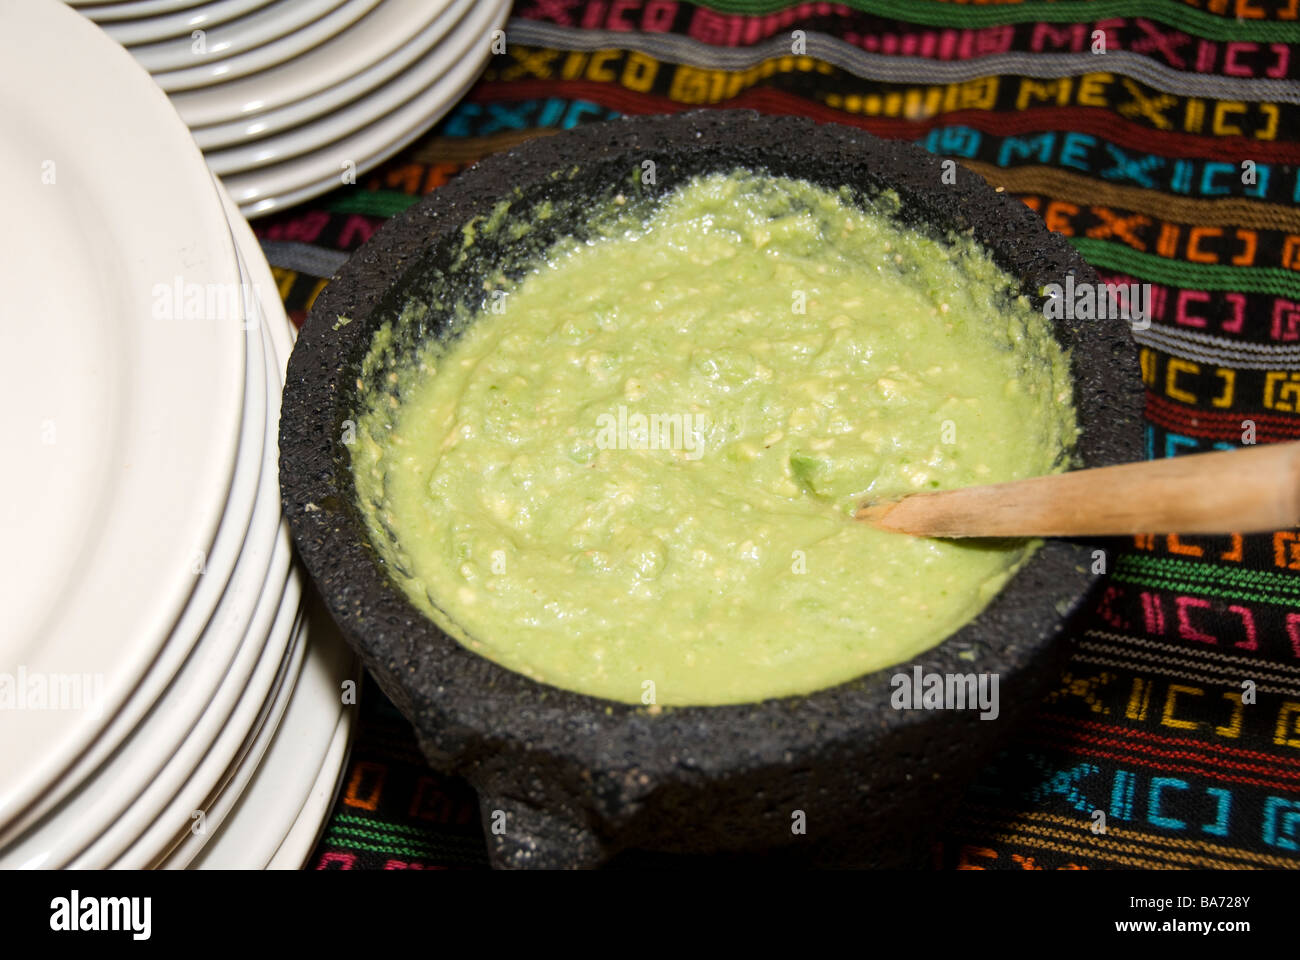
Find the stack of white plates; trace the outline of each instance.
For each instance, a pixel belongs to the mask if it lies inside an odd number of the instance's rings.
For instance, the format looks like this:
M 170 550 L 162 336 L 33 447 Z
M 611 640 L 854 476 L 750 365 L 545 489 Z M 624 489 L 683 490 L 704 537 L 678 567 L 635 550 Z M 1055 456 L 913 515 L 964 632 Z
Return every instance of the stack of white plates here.
M 167 94 L 244 215 L 256 216 L 317 195 L 354 179 L 414 140 L 446 113 L 474 82 L 486 64 L 509 9 L 508 0 L 66 0 L 127 48 Z
M 0 40 L 0 189 L 10 225 L 0 238 L 0 345 L 10 361 L 0 395 L 10 426 L 0 497 L 4 517 L 0 564 L 6 611 L 0 629 L 0 867 L 300 866 L 310 851 L 341 770 L 353 713 L 344 696 L 356 674 L 353 659 L 325 616 L 309 613 L 279 506 L 277 437 L 280 395 L 292 337 L 271 273 L 245 220 L 224 193 L 165 96 L 122 48 L 56 0 L 28 0 L 10 9 Z

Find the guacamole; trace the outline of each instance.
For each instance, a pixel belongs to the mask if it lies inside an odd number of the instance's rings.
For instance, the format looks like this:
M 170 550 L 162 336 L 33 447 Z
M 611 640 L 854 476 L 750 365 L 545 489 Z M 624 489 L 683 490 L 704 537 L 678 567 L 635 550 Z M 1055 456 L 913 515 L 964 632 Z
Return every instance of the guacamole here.
M 690 179 L 650 208 L 613 217 L 598 236 L 558 242 L 520 279 L 489 293 L 453 337 L 430 341 L 397 369 L 376 372 L 393 328 L 380 329 L 365 365 L 351 456 L 358 500 L 377 550 L 409 600 L 463 644 L 510 669 L 562 688 L 629 703 L 717 705 L 808 693 L 908 659 L 940 642 L 981 611 L 1036 546 L 1028 541 L 992 544 L 928 540 L 880 531 L 851 517 L 864 499 L 1022 478 L 1065 469 L 1076 434 L 1067 361 L 1043 317 L 969 237 L 941 237 L 902 225 L 887 194 L 865 205 L 806 182 L 738 170 Z

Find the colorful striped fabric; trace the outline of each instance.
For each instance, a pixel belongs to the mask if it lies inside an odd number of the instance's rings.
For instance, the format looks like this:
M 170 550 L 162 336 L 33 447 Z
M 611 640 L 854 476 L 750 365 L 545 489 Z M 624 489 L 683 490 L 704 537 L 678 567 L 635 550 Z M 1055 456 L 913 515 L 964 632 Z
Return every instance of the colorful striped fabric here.
M 979 3 L 889 0 L 788 4 L 773 0 L 521 0 L 507 28 L 507 48 L 464 102 L 426 137 L 357 184 L 256 225 L 291 313 L 299 322 L 332 271 L 384 221 L 479 158 L 524 140 L 615 116 L 719 106 L 804 115 L 906 139 L 967 165 L 1035 210 L 1111 281 L 1152 283 L 1153 323 L 1136 334 L 1147 398 L 1146 451 L 1154 458 L 1300 437 L 1300 0 L 1070 0 Z M 1144 537 L 1112 544 L 1109 582 L 1073 635 L 1071 660 L 1036 717 L 972 788 L 933 853 L 939 869 L 1300 868 L 1300 532 L 1255 536 Z M 486 862 L 473 792 L 426 769 L 406 723 L 371 686 L 344 789 L 310 866 L 324 869 L 477 867 Z

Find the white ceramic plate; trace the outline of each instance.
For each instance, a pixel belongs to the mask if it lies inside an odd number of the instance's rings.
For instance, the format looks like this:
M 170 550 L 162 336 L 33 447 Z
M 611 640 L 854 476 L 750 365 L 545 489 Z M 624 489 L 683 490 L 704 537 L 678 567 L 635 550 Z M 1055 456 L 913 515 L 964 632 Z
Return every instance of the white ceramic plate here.
M 283 540 L 276 458 L 267 456 L 267 438 L 277 430 L 281 379 L 274 363 L 267 361 L 270 334 L 262 325 L 257 328 L 260 347 L 255 361 L 261 368 L 266 398 L 260 444 L 244 453 L 258 462 L 259 482 L 252 517 L 234 572 L 214 616 L 179 671 L 145 717 L 107 759 L 41 821 L 0 850 L 0 867 L 62 867 L 95 844 L 106 845 L 129 833 L 128 841 L 146 829 L 150 800 L 178 793 L 194 765 L 216 736 L 212 728 L 223 722 L 243 685 L 250 682 L 268 639 L 268 631 L 289 574 L 289 554 Z
M 199 5 L 204 0 L 126 0 L 64 0 L 71 6 L 78 8 L 80 12 L 95 19 L 106 18 L 113 15 L 117 11 L 132 8 L 133 12 L 129 14 L 117 14 L 118 19 L 123 16 L 129 17 L 148 16 L 168 13 Z
M 363 129 L 428 89 L 453 67 L 464 54 L 467 38 L 485 38 L 496 11 L 489 5 L 465 3 L 464 8 L 473 8 L 449 35 L 447 44 L 438 46 L 421 57 L 414 65 L 372 92 L 309 124 L 291 129 L 281 134 L 223 150 L 206 152 L 205 156 L 211 170 L 221 176 L 261 167 L 297 156 L 347 136 L 352 131 Z
M 274 691 L 286 653 L 300 601 L 302 585 L 300 572 L 291 565 L 291 545 L 280 507 L 277 446 L 273 441 L 278 425 L 279 395 L 271 397 L 267 448 L 263 451 L 263 476 L 272 482 L 259 491 L 254 523 L 260 511 L 274 519 L 275 536 L 268 570 L 258 583 L 250 585 L 257 602 L 244 641 L 214 695 L 181 744 L 168 759 L 165 767 L 142 785 L 144 790 L 69 864 L 75 868 L 101 868 L 123 856 L 128 847 L 141 853 L 143 867 L 156 858 L 220 782 Z M 274 364 L 267 363 L 267 377 L 277 379 Z
M 322 834 L 341 787 L 350 754 L 351 739 L 357 708 L 345 710 L 341 715 L 328 751 L 311 791 L 288 833 L 266 865 L 266 869 L 285 870 L 304 869 Z M 201 870 L 206 864 L 197 864 Z
M 380 4 L 350 27 L 311 50 L 251 76 L 233 79 L 209 87 L 173 92 L 172 103 L 190 128 L 219 124 L 282 107 L 319 94 L 393 54 L 414 35 L 440 16 L 450 0 L 383 0 Z
M 201 46 L 188 36 L 133 47 L 130 52 L 151 73 L 180 70 L 223 60 L 294 33 L 314 21 L 327 15 L 347 0 L 280 0 L 276 3 L 205 32 Z
M 268 389 L 281 389 L 265 376 L 246 376 L 242 429 L 234 479 L 217 535 L 196 587 L 175 629 L 139 686 L 92 743 L 23 814 L 0 829 L 0 848 L 38 821 L 80 785 L 127 739 L 135 734 L 145 714 L 152 709 L 196 647 L 228 589 L 233 591 L 232 576 L 249 535 L 253 509 L 261 478 L 263 449 L 270 424 L 267 417 Z M 256 325 L 248 324 L 246 333 L 248 365 L 251 371 L 263 365 L 262 333 Z M 137 736 L 135 749 L 148 749 Z
M 114 823 L 114 837 L 102 837 L 71 865 L 75 868 L 109 866 L 141 870 L 160 860 L 175 842 L 190 829 L 195 811 L 203 810 L 243 761 L 264 722 L 278 723 L 278 713 L 284 705 L 275 695 L 286 679 L 294 677 L 304 652 L 296 626 L 300 621 L 302 581 L 295 569 L 284 590 L 269 606 L 275 615 L 262 656 L 247 684 L 234 692 L 239 695 L 232 711 L 209 727 L 204 733 L 216 735 L 196 765 L 187 754 L 183 762 L 187 775 L 179 794 L 165 798 L 161 790 L 146 799 L 147 809 L 128 829 L 119 831 Z M 283 525 L 281 543 L 287 551 L 290 546 L 287 525 Z M 137 824 L 148 824 L 141 834 L 133 829 Z M 155 807 L 153 800 L 166 801 Z M 138 803 L 130 812 L 137 813 Z
M 219 829 L 226 812 L 220 801 L 229 789 L 237 800 L 245 766 L 254 771 L 270 737 L 275 733 L 305 654 L 297 624 L 303 581 L 296 566 L 288 572 L 287 584 L 281 576 L 268 582 L 285 584 L 267 644 L 251 680 L 243 687 L 229 716 L 208 731 L 219 731 L 195 767 L 189 743 L 202 744 L 202 739 L 192 737 L 169 766 L 187 778 L 176 796 L 167 797 L 165 791 L 156 791 L 156 798 L 166 803 L 159 811 L 152 802 L 144 805 L 153 822 L 123 850 L 102 838 L 73 865 L 141 868 L 158 863 L 178 842 L 189 847 L 199 845 Z M 246 287 L 258 295 L 248 304 L 266 338 L 265 358 L 268 380 L 275 390 L 282 386 L 291 344 L 289 328 L 272 274 L 248 227 L 222 192 L 235 245 L 256 253 L 241 261 Z M 265 471 L 275 478 L 273 500 L 278 526 L 276 550 L 289 547 L 288 525 L 281 519 L 278 491 L 278 430 L 279 392 L 270 403 L 276 417 L 267 433 L 263 462 Z M 194 811 L 204 810 L 205 833 L 196 837 L 191 828 Z M 130 812 L 136 823 L 144 822 L 138 800 Z M 271 676 L 275 651 L 280 653 L 280 664 Z M 112 832 L 128 835 L 115 824 Z M 269 589 L 258 603 L 265 606 Z M 211 719 L 209 710 L 200 725 Z
M 170 14 L 134 16 L 125 10 L 137 4 L 118 4 L 111 8 L 113 14 L 106 16 L 96 14 L 95 8 L 87 9 L 84 13 L 99 24 L 116 41 L 126 46 L 143 44 L 180 36 L 191 37 L 194 30 L 206 30 L 266 6 L 275 0 L 217 0 L 217 2 L 201 3 Z
M 341 681 L 357 677 L 355 660 L 328 618 L 323 629 L 318 618 L 326 612 L 317 604 L 304 618 L 299 644 L 305 652 L 300 668 L 284 682 L 267 717 L 219 793 L 205 805 L 205 832 L 188 830 L 157 865 L 175 870 L 190 864 L 250 869 L 264 867 L 294 826 L 314 837 L 329 809 L 320 813 L 313 827 L 306 824 L 317 808 L 307 809 L 325 779 L 336 784 L 346 747 L 354 711 L 343 707 L 340 695 Z M 263 323 L 270 332 L 281 372 L 292 348 L 291 327 L 279 299 L 271 272 L 250 228 L 227 199 L 231 224 L 249 285 L 267 293 L 261 304 Z
M 355 661 L 324 608 L 309 602 L 303 642 L 308 652 L 285 712 L 259 753 L 260 762 L 252 763 L 253 751 L 208 811 L 207 820 L 211 827 L 216 805 L 224 808 L 206 845 L 190 834 L 170 853 L 165 864 L 169 868 L 188 866 L 205 869 L 265 869 L 300 818 L 317 817 L 312 833 L 318 832 L 329 809 L 306 809 L 324 779 L 328 781 L 331 793 L 338 780 L 342 760 L 335 743 L 341 732 L 345 744 L 357 706 L 342 704 L 342 683 L 356 678 Z
M 170 55 L 169 60 L 177 65 L 173 68 L 158 68 L 151 70 L 155 81 L 162 89 L 171 92 L 224 82 L 272 67 L 300 55 L 331 38 L 363 16 L 377 4 L 378 0 L 344 0 L 341 6 L 338 0 L 294 0 L 296 10 L 309 4 L 327 4 L 330 8 L 326 15 L 308 20 L 292 31 L 274 40 L 250 47 L 239 43 L 239 50 L 232 49 L 234 41 L 221 53 L 214 56 L 211 45 L 211 36 L 225 30 L 237 30 L 242 20 L 213 29 L 209 36 L 207 52 L 201 59 L 188 54 L 184 60 Z M 131 53 L 137 53 L 145 48 L 136 46 Z
M 206 797 L 193 790 L 190 796 L 199 798 L 199 805 L 193 810 L 186 807 L 183 799 L 178 799 L 162 814 L 149 833 L 120 859 L 110 865 L 110 869 L 136 869 L 165 867 L 170 863 L 184 865 L 205 849 L 211 840 L 225 832 L 228 818 L 248 782 L 259 768 L 277 735 L 298 690 L 298 683 L 307 667 L 308 640 L 305 616 L 299 608 L 291 625 L 291 638 L 270 696 L 263 706 L 229 766 Z M 203 813 L 202 830 L 195 830 L 195 811 Z M 273 806 L 270 811 L 259 811 L 260 815 L 275 814 Z
M 326 192 L 341 184 L 345 164 L 354 163 L 358 175 L 374 167 L 407 145 L 426 131 L 443 116 L 476 81 L 490 54 L 489 29 L 464 38 L 459 61 L 433 85 L 402 106 L 364 130 L 302 156 L 253 171 L 224 177 L 223 183 L 246 217 L 261 215 Z M 500 27 L 509 9 L 509 3 L 498 0 L 492 6 L 491 28 Z
M 358 664 L 319 599 L 311 595 L 306 605 L 305 621 L 307 657 L 279 727 L 263 735 L 269 745 L 250 752 L 237 774 L 208 808 L 206 837 L 187 834 L 160 865 L 170 869 L 264 868 L 277 856 L 282 863 L 297 856 L 297 867 L 307 858 L 328 814 L 346 757 L 356 707 L 342 704 L 341 685 L 346 680 L 358 681 Z M 255 287 L 272 292 L 262 306 L 284 366 L 292 349 L 291 328 L 275 289 L 270 269 L 250 227 L 226 197 L 228 213 L 246 276 Z
M 475 0 L 455 0 L 454 4 L 439 0 L 429 4 L 418 3 L 421 16 L 413 18 L 405 4 L 419 0 L 387 0 L 352 29 L 306 55 L 265 73 L 203 90 L 176 94 L 172 103 L 180 108 L 182 98 L 199 97 L 208 92 L 218 93 L 252 81 L 252 87 L 242 94 L 241 106 L 258 105 L 255 112 L 241 110 L 239 120 L 198 128 L 191 122 L 191 130 L 199 146 L 206 151 L 265 137 L 307 122 L 370 93 L 427 54 L 439 43 Z M 368 67 L 338 82 L 319 80 L 318 92 L 308 92 L 284 105 L 272 108 L 271 90 L 280 96 L 288 86 L 276 88 L 269 76 L 274 70 L 299 71 L 305 67 L 317 69 L 306 62 L 323 53 L 334 57 L 320 61 L 322 66 L 333 63 L 334 69 L 346 68 L 348 58 L 333 53 L 330 48 L 340 41 L 348 41 L 372 24 L 385 20 L 389 11 L 406 10 L 406 20 L 400 23 L 396 37 L 408 36 L 414 20 L 426 20 L 424 14 L 429 8 L 438 9 L 439 15 L 399 49 L 386 52 Z M 375 36 L 391 43 L 395 34 L 390 28 Z M 360 43 L 345 45 L 355 53 Z
M 0 318 L 0 348 L 15 361 L 0 383 L 0 400 L 11 421 L 9 456 L 24 468 L 0 473 L 0 580 L 10 588 L 0 638 L 0 673 L 57 680 L 86 677 L 98 709 L 33 709 L 0 713 L 0 824 L 32 802 L 103 730 L 156 658 L 196 587 L 195 560 L 211 551 L 233 477 L 244 391 L 244 333 L 231 315 L 189 320 L 167 316 L 165 297 L 178 284 L 214 294 L 239 287 L 232 241 L 200 156 L 183 125 L 145 73 L 94 25 L 55 0 L 10 4 L 0 40 L 0 182 L 9 229 L 0 238 L 0 276 L 6 292 Z
M 245 684 L 226 684 L 220 692 L 223 702 L 228 694 L 235 704 L 222 703 L 209 711 L 165 768 L 168 780 L 152 782 L 117 822 L 67 865 L 75 869 L 103 869 L 111 864 L 141 868 L 158 859 L 177 836 L 193 824 L 193 816 L 220 787 L 228 771 L 235 766 L 243 748 L 274 703 L 276 690 L 286 675 L 299 610 L 300 582 L 292 577 L 281 594 L 267 590 L 255 624 L 265 643 L 254 652 L 258 658 Z M 286 540 L 284 558 L 288 559 Z

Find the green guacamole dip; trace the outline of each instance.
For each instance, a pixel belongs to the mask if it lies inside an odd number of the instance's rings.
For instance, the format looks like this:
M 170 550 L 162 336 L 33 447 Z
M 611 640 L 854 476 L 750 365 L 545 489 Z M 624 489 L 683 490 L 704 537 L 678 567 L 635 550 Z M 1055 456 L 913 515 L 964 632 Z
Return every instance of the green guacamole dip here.
M 520 280 L 491 296 L 454 338 L 428 343 L 410 362 L 364 383 L 351 453 L 356 489 L 377 550 L 410 600 L 460 642 L 502 665 L 553 685 L 618 701 L 674 705 L 735 703 L 814 691 L 905 660 L 935 645 L 979 613 L 1036 546 L 1030 542 L 983 544 L 929 540 L 882 532 L 850 518 L 862 500 L 1021 478 L 1065 469 L 1076 434 L 1067 361 L 1044 320 L 976 243 L 962 236 L 938 240 L 899 224 L 887 194 L 869 210 L 810 183 L 739 171 L 692 179 L 649 210 L 614 218 L 597 238 L 561 241 Z M 378 332 L 363 371 L 373 371 L 393 334 L 389 325 Z

